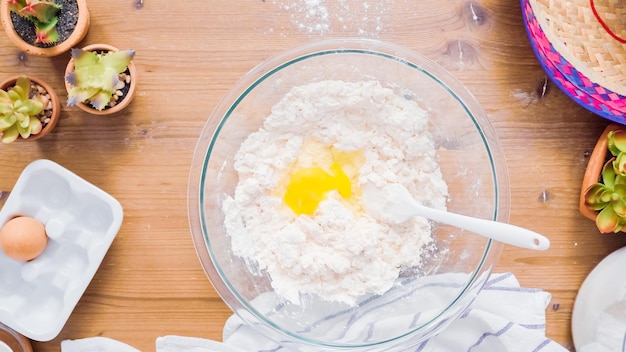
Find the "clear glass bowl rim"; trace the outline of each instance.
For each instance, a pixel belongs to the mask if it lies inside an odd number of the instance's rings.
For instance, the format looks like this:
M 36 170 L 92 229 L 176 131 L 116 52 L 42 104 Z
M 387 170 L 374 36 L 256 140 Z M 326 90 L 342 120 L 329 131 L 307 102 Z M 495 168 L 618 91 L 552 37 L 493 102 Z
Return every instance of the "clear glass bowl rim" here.
M 314 41 L 277 54 L 262 62 L 242 76 L 220 101 L 213 110 L 203 129 L 195 149 L 190 173 L 188 189 L 188 203 L 189 223 L 197 255 L 207 276 L 220 296 L 233 311 L 237 313 L 237 308 L 242 307 L 253 314 L 255 319 L 286 337 L 314 346 L 346 349 L 379 346 L 408 337 L 423 329 L 430 327 L 462 298 L 475 283 L 488 256 L 493 254 L 497 259 L 502 249 L 502 243 L 488 239 L 484 253 L 467 284 L 450 304 L 431 320 L 403 334 L 388 340 L 356 345 L 338 345 L 299 336 L 278 326 L 266 318 L 239 295 L 214 259 L 208 236 L 208 230 L 204 219 L 204 179 L 214 142 L 222 127 L 241 101 L 259 84 L 276 72 L 297 62 L 322 55 L 353 53 L 375 55 L 400 62 L 426 75 L 443 88 L 461 105 L 473 122 L 482 139 L 489 157 L 495 187 L 493 220 L 508 222 L 509 216 L 509 181 L 502 150 L 493 127 L 479 103 L 463 84 L 442 67 L 418 53 L 404 47 L 374 39 L 337 38 Z M 481 122 L 477 121 L 477 116 L 482 117 Z

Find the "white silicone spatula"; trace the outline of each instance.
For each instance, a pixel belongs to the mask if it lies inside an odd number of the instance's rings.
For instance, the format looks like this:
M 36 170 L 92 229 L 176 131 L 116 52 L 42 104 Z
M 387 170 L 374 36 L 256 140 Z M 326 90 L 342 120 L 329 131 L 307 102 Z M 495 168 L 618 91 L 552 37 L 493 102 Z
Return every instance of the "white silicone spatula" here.
M 363 200 L 366 210 L 373 216 L 383 221 L 396 224 L 404 222 L 413 216 L 421 216 L 442 223 L 458 227 L 501 242 L 519 247 L 536 250 L 545 250 L 549 248 L 550 242 L 546 237 L 530 230 L 513 225 L 489 220 L 481 219 L 430 208 L 419 204 L 405 187 L 399 184 L 390 184 L 380 188 L 370 185 L 363 186 Z

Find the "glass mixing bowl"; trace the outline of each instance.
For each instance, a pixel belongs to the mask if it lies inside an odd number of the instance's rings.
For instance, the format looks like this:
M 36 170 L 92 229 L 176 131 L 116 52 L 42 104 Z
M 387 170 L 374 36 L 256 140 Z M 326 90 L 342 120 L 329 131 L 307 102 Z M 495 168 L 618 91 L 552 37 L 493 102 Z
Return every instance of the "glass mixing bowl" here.
M 428 129 L 435 143 L 437 159 L 449 191 L 446 207 L 449 211 L 508 223 L 509 209 L 509 187 L 504 157 L 492 125 L 474 97 L 461 84 L 442 68 L 416 53 L 398 46 L 373 40 L 353 39 L 334 39 L 315 42 L 287 51 L 265 61 L 246 74 L 227 94 L 213 111 L 204 128 L 197 144 L 190 173 L 188 200 L 189 215 L 192 237 L 203 268 L 218 293 L 234 312 L 257 331 L 289 348 L 305 351 L 336 350 L 385 351 L 414 346 L 435 335 L 460 316 L 478 295 L 497 261 L 502 247 L 501 243 L 447 225 L 433 224 L 433 244 L 420 254 L 423 258 L 420 267 L 404 268 L 391 289 L 384 294 L 359 297 L 356 306 L 309 297 L 297 303 L 274 294 L 269 273 L 251 267 L 249 262 L 233 254 L 230 237 L 225 229 L 222 205 L 225 198 L 234 194 L 239 179 L 234 167 L 234 156 L 247 136 L 258 130 L 274 105 L 294 87 L 325 80 L 359 81 L 374 80 L 406 98 L 415 100 L 429 115 Z

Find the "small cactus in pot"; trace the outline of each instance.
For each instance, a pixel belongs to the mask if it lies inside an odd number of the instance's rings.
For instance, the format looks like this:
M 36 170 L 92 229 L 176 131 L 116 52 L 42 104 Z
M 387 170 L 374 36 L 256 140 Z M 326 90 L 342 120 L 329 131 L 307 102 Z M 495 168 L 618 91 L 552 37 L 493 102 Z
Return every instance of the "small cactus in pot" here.
M 104 49 L 86 48 L 82 49 L 72 48 L 72 58 L 66 70 L 65 80 L 68 93 L 67 107 L 78 105 L 82 110 L 92 113 L 98 114 L 115 112 L 126 106 L 133 99 L 136 75 L 132 61 L 135 54 L 135 50 L 118 50 L 108 46 Z M 127 85 L 129 86 L 124 97 L 121 91 Z
M 616 129 L 607 132 L 605 148 L 609 157 L 602 167 L 601 178 L 589 186 L 584 191 L 584 205 L 589 209 L 597 213 L 595 216 L 596 227 L 603 233 L 619 232 L 623 230 L 626 225 L 626 130 Z
M 0 0 L 0 22 L 5 33 L 10 41 L 18 48 L 27 54 L 46 57 L 53 57 L 65 53 L 85 38 L 90 25 L 90 18 L 86 0 L 61 1 L 57 0 Z
M 53 129 L 58 120 L 60 112 L 60 104 L 57 96 L 50 86 L 39 80 L 29 78 L 25 76 L 19 76 L 4 81 L 0 86 L 0 140 L 4 143 L 10 143 L 19 138 L 33 140 L 42 137 Z
M 63 7 L 55 3 L 54 0 L 8 0 L 8 4 L 10 11 L 32 22 L 35 28 L 36 39 L 35 44 L 41 43 L 46 44 L 53 44 L 60 38 L 56 28 L 58 21 L 57 13 Z

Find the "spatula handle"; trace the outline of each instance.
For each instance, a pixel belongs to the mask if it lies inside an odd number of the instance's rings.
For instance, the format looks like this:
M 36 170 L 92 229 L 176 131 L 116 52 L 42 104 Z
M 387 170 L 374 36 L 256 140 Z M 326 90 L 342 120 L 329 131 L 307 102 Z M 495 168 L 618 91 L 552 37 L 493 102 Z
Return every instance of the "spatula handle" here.
M 471 217 L 459 214 L 447 212 L 415 204 L 415 206 L 420 208 L 418 214 L 435 221 L 461 228 L 504 243 L 524 248 L 536 250 L 545 250 L 549 248 L 550 244 L 549 239 L 542 235 L 530 230 L 515 225 Z

